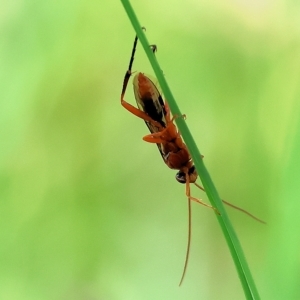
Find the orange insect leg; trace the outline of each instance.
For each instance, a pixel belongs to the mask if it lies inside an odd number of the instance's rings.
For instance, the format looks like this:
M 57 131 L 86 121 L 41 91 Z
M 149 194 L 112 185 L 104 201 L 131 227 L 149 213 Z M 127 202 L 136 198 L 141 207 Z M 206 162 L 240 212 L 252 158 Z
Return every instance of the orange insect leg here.
M 157 122 L 155 121 L 144 112 L 135 107 L 127 102 L 126 102 L 124 98 L 125 94 L 128 84 L 130 78 L 132 74 L 132 71 L 131 71 L 134 58 L 134 54 L 135 54 L 138 37 L 136 36 L 135 38 L 133 47 L 130 61 L 129 65 L 128 70 L 125 74 L 123 82 L 123 85 L 121 95 L 121 105 L 127 110 L 136 116 L 144 120 L 149 122 L 155 126 L 157 126 L 160 128 L 161 125 Z M 144 26 L 141 28 L 145 30 Z M 157 49 L 154 46 L 153 49 Z
M 143 140 L 147 142 L 152 143 L 160 144 L 166 142 L 166 141 L 160 138 L 155 136 L 155 134 L 150 134 L 145 136 L 144 135 Z
M 125 101 L 124 97 L 125 93 L 128 83 L 129 78 L 132 72 L 128 71 L 125 76 L 124 81 L 123 87 L 121 95 L 121 105 L 127 110 L 136 116 L 144 120 L 145 121 L 147 121 L 154 125 L 154 126 L 161 127 L 161 125 L 157 122 L 155 121 L 149 116 L 144 112 L 127 102 Z
M 150 134 L 147 135 L 143 137 L 143 140 L 150 143 L 158 143 L 156 144 L 168 142 L 172 140 L 177 139 L 176 143 L 179 148 L 182 148 L 183 141 L 182 140 L 179 133 L 176 128 L 175 124 L 173 124 L 173 118 L 172 120 L 168 120 L 168 114 L 167 117 L 167 127 L 162 129 L 161 131 Z

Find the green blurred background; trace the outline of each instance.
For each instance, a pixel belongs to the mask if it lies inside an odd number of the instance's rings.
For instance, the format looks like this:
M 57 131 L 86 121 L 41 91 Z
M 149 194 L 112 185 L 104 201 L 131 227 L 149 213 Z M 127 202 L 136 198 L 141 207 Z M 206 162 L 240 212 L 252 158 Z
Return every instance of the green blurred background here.
M 182 288 L 178 286 L 183 267 L 187 238 L 187 208 L 184 187 L 174 180 L 175 172 L 165 166 L 155 145 L 144 143 L 141 138 L 149 132 L 143 122 L 123 109 L 120 104 L 122 81 L 129 62 L 134 32 L 120 2 L 116 1 L 5 1 L 1 2 L 0 23 L 0 137 L 1 143 L 0 160 L 0 299 L 64 299 L 86 300 L 105 299 L 244 299 L 243 292 L 223 236 L 212 210 L 193 204 L 193 237 L 189 268 Z M 229 208 L 228 212 L 239 237 L 262 299 L 300 299 L 299 271 L 299 227 L 300 195 L 299 172 L 300 134 L 298 121 L 299 111 L 300 47 L 300 7 L 297 1 L 196 1 L 176 2 L 168 1 L 132 1 L 141 24 L 146 27 L 149 42 L 158 45 L 157 57 L 182 112 L 187 115 L 187 122 L 221 197 L 248 210 L 269 223 L 265 226 Z M 133 69 L 154 75 L 145 56 L 139 45 Z M 131 83 L 125 98 L 131 103 L 135 103 Z M 193 195 L 208 201 L 203 192 L 193 189 Z

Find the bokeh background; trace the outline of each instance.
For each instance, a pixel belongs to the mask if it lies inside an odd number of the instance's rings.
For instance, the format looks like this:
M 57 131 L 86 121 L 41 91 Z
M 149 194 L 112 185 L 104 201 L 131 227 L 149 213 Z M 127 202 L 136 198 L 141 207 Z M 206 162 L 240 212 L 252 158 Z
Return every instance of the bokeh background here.
M 174 181 L 175 172 L 165 166 L 155 145 L 144 143 L 141 137 L 149 133 L 143 122 L 123 109 L 119 103 L 123 77 L 128 65 L 134 36 L 134 31 L 119 1 L 39 1 L 5 0 L 1 2 L 0 23 L 0 287 L 0 298 L 13 300 L 38 299 L 113 300 L 150 299 L 244 299 L 243 292 L 223 236 L 213 212 L 197 204 L 193 205 L 193 236 L 189 268 L 182 288 L 178 285 L 183 267 L 187 238 L 187 204 L 183 186 Z M 205 156 L 204 161 L 222 198 L 246 209 L 266 221 L 268 225 L 261 225 L 241 213 L 228 209 L 262 299 L 300 299 L 299 215 L 300 209 L 299 155 L 300 151 L 299 110 L 300 48 L 300 4 L 296 1 L 191 1 L 132 1 L 141 24 L 146 27 L 149 42 L 158 45 L 157 58 L 201 152 Z M 145 55 L 139 45 L 133 69 L 154 75 Z M 135 103 L 131 83 L 125 97 L 129 102 Z M 203 192 L 193 189 L 193 195 L 207 201 Z

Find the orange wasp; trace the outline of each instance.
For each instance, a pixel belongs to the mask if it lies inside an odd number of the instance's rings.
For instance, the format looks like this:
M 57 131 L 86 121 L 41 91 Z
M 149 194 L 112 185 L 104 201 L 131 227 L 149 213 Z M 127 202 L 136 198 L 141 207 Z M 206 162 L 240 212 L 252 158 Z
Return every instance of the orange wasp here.
M 143 137 L 144 141 L 156 144 L 163 159 L 167 166 L 178 171 L 175 177 L 177 181 L 186 185 L 186 195 L 188 199 L 188 210 L 189 214 L 188 231 L 188 241 L 185 262 L 180 284 L 181 285 L 185 275 L 187 267 L 190 249 L 191 237 L 191 200 L 208 207 L 214 209 L 218 215 L 217 209 L 192 196 L 190 192 L 190 183 L 194 183 L 199 188 L 205 192 L 204 188 L 196 183 L 198 175 L 191 157 L 187 148 L 173 121 L 180 116 L 174 116 L 171 118 L 168 103 L 164 102 L 158 89 L 154 83 L 146 76 L 142 73 L 137 73 L 133 79 L 134 93 L 138 108 L 126 102 L 124 98 L 128 82 L 132 74 L 132 66 L 138 40 L 137 35 L 135 38 L 129 65 L 128 69 L 125 75 L 121 95 L 121 105 L 127 110 L 136 116 L 144 120 L 151 133 Z M 259 222 L 265 223 L 248 212 L 223 200 L 222 201 L 226 204 L 245 213 Z M 154 53 L 156 50 L 156 45 L 150 45 Z

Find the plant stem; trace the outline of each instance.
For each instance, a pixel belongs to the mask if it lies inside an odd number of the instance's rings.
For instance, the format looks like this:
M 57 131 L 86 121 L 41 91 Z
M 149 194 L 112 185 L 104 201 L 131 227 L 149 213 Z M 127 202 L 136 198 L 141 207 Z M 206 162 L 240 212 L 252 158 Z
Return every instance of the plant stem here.
M 239 276 L 245 295 L 246 299 L 260 299 L 259 295 L 254 282 L 242 249 L 236 234 L 227 215 L 217 191 L 201 157 L 200 153 L 192 136 L 183 118 L 176 118 L 176 123 L 181 134 L 186 144 L 191 155 L 208 197 L 211 203 L 220 213 L 221 215 L 215 214 L 221 227 L 229 248 Z M 163 74 L 155 56 L 152 51 L 140 24 L 128 0 L 121 0 L 122 3 L 150 62 L 165 97 L 168 101 L 172 115 L 182 115 Z

